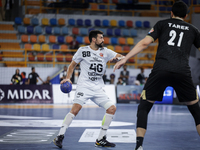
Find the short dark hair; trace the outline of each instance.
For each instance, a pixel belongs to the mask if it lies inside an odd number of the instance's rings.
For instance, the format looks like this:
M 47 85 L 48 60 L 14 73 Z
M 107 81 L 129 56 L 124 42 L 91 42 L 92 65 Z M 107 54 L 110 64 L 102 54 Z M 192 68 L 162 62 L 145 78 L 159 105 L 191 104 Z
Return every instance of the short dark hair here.
M 172 11 L 175 17 L 176 16 L 182 18 L 184 18 L 188 12 L 188 6 L 182 1 L 178 1 L 174 3 L 172 7 Z
M 103 32 L 99 30 L 91 30 L 89 34 L 89 38 L 90 44 L 92 42 L 92 38 L 97 38 L 97 34 L 103 34 Z
M 36 67 L 32 67 L 31 70 L 34 70 L 35 68 Z

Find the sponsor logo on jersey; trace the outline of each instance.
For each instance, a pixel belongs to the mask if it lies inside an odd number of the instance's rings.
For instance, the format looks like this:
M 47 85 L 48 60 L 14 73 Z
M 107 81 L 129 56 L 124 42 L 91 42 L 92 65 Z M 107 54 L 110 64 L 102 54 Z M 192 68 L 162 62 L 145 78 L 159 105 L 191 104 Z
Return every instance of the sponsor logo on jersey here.
M 92 81 L 98 80 L 98 78 L 96 77 L 90 77 L 88 78 Z
M 102 62 L 102 60 L 97 58 L 98 57 L 93 57 L 93 60 L 90 60 L 90 62 Z
M 103 53 L 98 54 L 102 57 L 103 57 Z
M 104 74 L 100 74 L 95 72 L 88 72 L 88 75 L 91 76 L 102 76 Z
M 79 97 L 84 95 L 84 93 L 80 92 L 78 92 L 77 95 L 78 99 Z
M 153 27 L 148 33 L 150 34 L 150 33 L 154 32 L 154 31 Z

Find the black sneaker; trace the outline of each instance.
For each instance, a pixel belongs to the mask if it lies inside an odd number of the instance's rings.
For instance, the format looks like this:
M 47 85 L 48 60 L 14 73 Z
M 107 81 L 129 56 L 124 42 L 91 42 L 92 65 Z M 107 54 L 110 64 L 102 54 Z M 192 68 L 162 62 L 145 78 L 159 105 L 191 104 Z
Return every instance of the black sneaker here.
M 106 140 L 106 136 L 103 136 L 103 139 L 102 139 L 98 141 L 98 138 L 96 141 L 95 146 L 100 147 L 115 147 L 115 144 L 113 143 L 111 143 Z
M 64 138 L 64 135 L 60 135 L 56 137 L 53 141 L 54 144 L 60 148 L 62 148 L 62 142 Z

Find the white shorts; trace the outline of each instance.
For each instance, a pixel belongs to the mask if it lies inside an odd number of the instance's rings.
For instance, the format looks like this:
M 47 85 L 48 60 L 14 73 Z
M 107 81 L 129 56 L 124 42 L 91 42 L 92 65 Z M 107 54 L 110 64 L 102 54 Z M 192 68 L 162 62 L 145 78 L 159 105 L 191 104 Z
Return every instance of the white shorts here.
M 80 104 L 81 106 L 85 104 L 87 100 L 91 100 L 96 104 L 101 107 L 105 108 L 106 111 L 110 106 L 114 105 L 114 104 L 109 98 L 106 94 L 104 90 L 102 88 L 97 90 L 93 90 L 82 87 L 77 87 L 76 92 L 74 98 L 74 103 Z

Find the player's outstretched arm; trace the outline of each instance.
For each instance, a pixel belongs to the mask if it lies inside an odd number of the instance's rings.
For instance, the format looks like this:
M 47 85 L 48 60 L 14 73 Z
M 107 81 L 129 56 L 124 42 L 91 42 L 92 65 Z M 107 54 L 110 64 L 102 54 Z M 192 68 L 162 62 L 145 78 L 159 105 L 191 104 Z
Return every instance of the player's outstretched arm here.
M 27 84 L 29 85 L 30 83 L 30 79 L 28 78 Z
M 116 54 L 116 56 L 110 60 L 108 61 L 111 63 L 115 63 L 119 61 L 124 58 L 126 57 L 120 54 Z
M 60 84 L 67 82 L 67 81 L 71 83 L 72 85 L 72 83 L 70 79 L 74 70 L 75 66 L 76 68 L 77 63 L 74 61 L 72 61 L 69 66 L 67 70 L 67 73 L 66 78 L 61 81 Z
M 39 77 L 38 77 L 42 82 L 43 83 L 45 82 Z
M 115 64 L 113 72 L 114 71 L 117 69 L 120 69 L 127 61 L 128 60 L 132 57 L 139 53 L 140 52 L 144 49 L 148 47 L 149 44 L 153 42 L 153 40 L 150 36 L 146 36 L 146 37 L 136 44 L 136 46 L 126 55 L 124 59 L 121 60 Z

